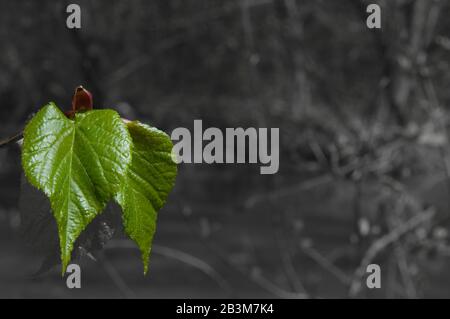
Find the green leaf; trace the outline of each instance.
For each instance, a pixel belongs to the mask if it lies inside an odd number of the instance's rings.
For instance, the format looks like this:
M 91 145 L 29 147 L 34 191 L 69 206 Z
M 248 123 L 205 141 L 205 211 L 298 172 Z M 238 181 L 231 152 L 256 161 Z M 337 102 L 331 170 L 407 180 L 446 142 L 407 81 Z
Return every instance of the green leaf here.
M 141 252 L 144 265 L 144 273 L 147 273 L 149 257 L 153 238 L 155 232 L 158 209 L 161 209 L 165 202 L 169 193 L 173 187 L 177 173 L 177 167 L 172 158 L 172 143 L 169 137 L 163 132 L 159 130 L 137 122 L 129 122 L 127 126 L 133 142 L 132 151 L 132 161 L 128 173 L 116 198 L 123 211 L 123 220 L 126 233 L 137 243 Z
M 73 120 L 68 119 L 52 102 L 38 112 L 25 128 L 22 156 L 22 164 L 27 178 L 31 184 L 41 190 L 49 197 L 54 217 L 57 221 L 61 252 L 62 268 L 63 274 L 70 261 L 75 240 L 86 227 L 104 208 L 107 203 L 119 190 L 131 160 L 131 139 L 125 125 L 118 114 L 111 110 L 98 110 L 76 114 Z

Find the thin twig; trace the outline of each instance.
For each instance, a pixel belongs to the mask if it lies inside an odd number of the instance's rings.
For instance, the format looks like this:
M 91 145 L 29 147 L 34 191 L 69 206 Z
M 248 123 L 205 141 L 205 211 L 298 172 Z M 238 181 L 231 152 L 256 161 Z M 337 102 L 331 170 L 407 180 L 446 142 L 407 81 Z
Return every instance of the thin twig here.
M 15 143 L 19 141 L 23 138 L 23 132 L 20 132 L 13 136 L 0 141 L 0 148 L 6 147 L 7 146 L 13 143 Z

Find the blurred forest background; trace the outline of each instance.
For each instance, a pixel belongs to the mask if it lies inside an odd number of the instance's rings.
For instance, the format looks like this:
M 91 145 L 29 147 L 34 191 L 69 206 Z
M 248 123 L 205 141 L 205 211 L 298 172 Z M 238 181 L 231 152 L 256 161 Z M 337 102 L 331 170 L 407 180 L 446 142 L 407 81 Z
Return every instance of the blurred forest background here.
M 67 110 L 75 87 L 81 84 L 94 93 L 94 106 L 117 109 L 125 118 L 140 120 L 169 132 L 176 127 L 192 128 L 194 119 L 202 119 L 205 127 L 280 127 L 280 172 L 272 176 L 260 176 L 258 165 L 181 165 L 176 187 L 160 214 L 149 276 L 143 277 L 138 251 L 119 231 L 103 250 L 82 259 L 82 290 L 68 290 L 57 268 L 34 277 L 44 257 L 22 241 L 19 206 L 21 173 L 19 150 L 13 147 L 0 148 L 0 297 L 14 298 L 57 297 L 166 297 L 395 298 L 450 297 L 450 143 L 450 0 L 184 0 L 76 1 L 82 8 L 82 30 L 67 30 L 65 8 L 71 1 L 0 0 L 0 138 L 5 138 L 20 131 L 30 116 L 50 100 Z M 366 27 L 366 5 L 377 2 L 382 8 L 382 30 L 371 30 Z M 368 290 L 365 284 L 367 264 L 379 263 L 382 270 L 382 289 Z

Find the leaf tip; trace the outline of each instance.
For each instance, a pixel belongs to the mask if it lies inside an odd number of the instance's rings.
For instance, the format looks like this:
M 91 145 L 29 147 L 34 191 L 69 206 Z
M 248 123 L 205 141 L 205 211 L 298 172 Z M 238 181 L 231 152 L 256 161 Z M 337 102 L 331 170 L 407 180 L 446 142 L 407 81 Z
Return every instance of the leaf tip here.
M 141 249 L 142 258 L 143 268 L 143 273 L 145 277 L 148 273 L 149 267 L 150 252 L 145 250 Z
M 66 273 L 68 265 L 68 262 L 64 261 L 62 261 L 61 273 L 61 277 L 65 277 L 64 276 Z

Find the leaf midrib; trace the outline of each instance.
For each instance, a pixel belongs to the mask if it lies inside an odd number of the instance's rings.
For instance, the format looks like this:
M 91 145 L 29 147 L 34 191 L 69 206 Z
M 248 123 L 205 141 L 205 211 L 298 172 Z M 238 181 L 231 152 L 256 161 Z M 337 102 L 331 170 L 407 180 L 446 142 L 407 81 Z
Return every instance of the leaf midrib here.
M 67 180 L 68 184 L 68 190 L 66 198 L 66 206 L 67 212 L 64 236 L 64 249 L 66 252 L 67 246 L 66 248 L 67 242 L 67 230 L 69 227 L 69 220 L 68 216 L 69 212 L 69 202 L 71 191 L 71 179 L 73 160 L 73 155 L 74 157 L 73 151 L 75 142 L 76 130 L 76 125 L 74 125 L 72 135 L 72 142 L 70 148 L 70 155 L 71 153 L 70 159 L 68 176 Z

